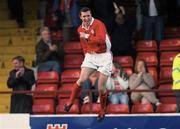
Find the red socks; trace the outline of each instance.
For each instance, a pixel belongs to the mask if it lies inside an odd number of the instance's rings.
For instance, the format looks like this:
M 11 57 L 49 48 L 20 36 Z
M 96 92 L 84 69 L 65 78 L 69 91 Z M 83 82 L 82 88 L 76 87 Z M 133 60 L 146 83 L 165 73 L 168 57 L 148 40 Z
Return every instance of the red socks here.
M 75 99 L 76 99 L 77 95 L 79 94 L 81 90 L 81 86 L 79 86 L 76 82 L 73 87 L 73 90 L 71 94 L 69 104 L 73 104 Z
M 105 113 L 107 99 L 107 93 L 103 94 L 100 94 L 100 103 L 101 111 L 104 111 Z

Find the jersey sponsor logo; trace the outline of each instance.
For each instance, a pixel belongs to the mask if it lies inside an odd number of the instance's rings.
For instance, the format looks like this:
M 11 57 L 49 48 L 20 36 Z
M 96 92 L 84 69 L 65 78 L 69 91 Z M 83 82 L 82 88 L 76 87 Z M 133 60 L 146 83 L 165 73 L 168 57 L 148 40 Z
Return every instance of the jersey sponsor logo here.
M 55 125 L 51 124 L 47 124 L 47 128 L 45 129 L 68 129 L 68 124 L 53 124 Z

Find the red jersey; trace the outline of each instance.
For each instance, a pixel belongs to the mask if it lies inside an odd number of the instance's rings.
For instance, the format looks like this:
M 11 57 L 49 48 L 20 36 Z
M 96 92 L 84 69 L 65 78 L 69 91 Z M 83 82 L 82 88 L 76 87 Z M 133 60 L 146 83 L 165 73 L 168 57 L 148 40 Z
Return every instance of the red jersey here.
M 80 42 L 83 49 L 84 53 L 102 53 L 106 52 L 108 48 L 107 43 L 107 42 L 110 43 L 109 38 L 107 34 L 107 31 L 105 25 L 100 21 L 96 19 L 92 18 L 92 21 L 88 30 L 83 27 L 82 24 L 78 29 L 78 33 L 83 32 L 89 35 L 87 39 L 81 38 L 80 37 Z M 107 39 L 108 37 L 108 41 Z

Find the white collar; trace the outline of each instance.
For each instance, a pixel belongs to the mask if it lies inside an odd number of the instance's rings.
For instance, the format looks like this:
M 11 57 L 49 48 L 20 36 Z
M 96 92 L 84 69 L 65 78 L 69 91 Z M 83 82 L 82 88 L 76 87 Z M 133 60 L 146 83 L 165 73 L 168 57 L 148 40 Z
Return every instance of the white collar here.
M 89 26 L 89 27 L 93 24 L 94 20 L 94 18 L 92 16 L 91 22 Z M 83 24 L 82 22 L 82 28 L 85 29 L 86 29 L 84 25 Z

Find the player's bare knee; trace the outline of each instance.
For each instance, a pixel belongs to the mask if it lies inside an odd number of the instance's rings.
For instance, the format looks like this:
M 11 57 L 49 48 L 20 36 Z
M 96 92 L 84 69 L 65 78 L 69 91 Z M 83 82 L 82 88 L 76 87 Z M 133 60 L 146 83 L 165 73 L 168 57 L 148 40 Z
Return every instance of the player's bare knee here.
M 78 84 L 82 86 L 85 81 L 85 80 L 89 79 L 84 77 L 82 78 L 80 78 L 77 82 Z
M 99 88 L 99 94 L 105 94 L 106 92 L 107 91 L 103 88 Z

